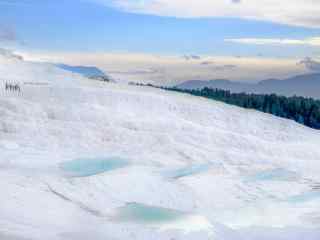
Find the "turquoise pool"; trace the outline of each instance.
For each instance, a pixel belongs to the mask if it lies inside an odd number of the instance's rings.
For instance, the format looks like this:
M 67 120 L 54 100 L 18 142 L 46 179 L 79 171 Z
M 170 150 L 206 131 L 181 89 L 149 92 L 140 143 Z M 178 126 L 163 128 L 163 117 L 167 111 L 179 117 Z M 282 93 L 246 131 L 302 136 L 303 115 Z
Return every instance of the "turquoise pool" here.
M 122 207 L 118 208 L 118 210 L 113 220 L 120 221 L 128 222 L 143 223 L 159 224 L 163 223 L 172 222 L 181 219 L 187 214 L 181 212 L 169 209 L 151 206 L 146 205 L 137 203 L 129 203 Z
M 314 191 L 307 192 L 297 195 L 293 196 L 288 199 L 288 202 L 295 203 L 301 203 L 310 201 L 319 200 L 319 207 L 320 205 L 320 191 L 318 191 L 314 190 Z
M 115 157 L 111 158 L 89 158 L 77 159 L 66 162 L 60 164 L 60 168 L 67 174 L 71 176 L 78 177 L 83 177 L 95 175 L 121 168 L 125 167 L 129 164 L 127 160 L 120 158 Z
M 246 178 L 247 183 L 248 182 L 267 181 L 293 181 L 298 179 L 298 177 L 296 173 L 295 172 L 280 168 L 276 168 L 276 169 L 267 170 L 259 172 Z

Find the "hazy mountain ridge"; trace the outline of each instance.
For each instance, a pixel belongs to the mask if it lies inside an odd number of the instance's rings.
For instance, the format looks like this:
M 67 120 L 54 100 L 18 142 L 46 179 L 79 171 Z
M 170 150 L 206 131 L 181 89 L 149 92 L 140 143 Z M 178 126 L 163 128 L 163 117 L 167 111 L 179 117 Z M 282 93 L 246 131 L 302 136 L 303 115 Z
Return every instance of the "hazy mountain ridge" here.
M 271 79 L 263 80 L 257 83 L 245 83 L 236 81 L 232 81 L 224 79 L 211 80 L 207 81 L 203 80 L 192 80 L 184 82 L 175 86 L 178 88 L 185 89 L 200 89 L 206 87 L 213 88 L 217 88 L 227 90 L 234 92 L 238 92 L 257 93 L 266 94 L 275 93 L 280 95 L 291 96 L 296 95 L 315 98 L 320 99 L 320 73 L 314 73 L 310 74 L 300 75 L 296 76 L 282 80 L 278 79 Z

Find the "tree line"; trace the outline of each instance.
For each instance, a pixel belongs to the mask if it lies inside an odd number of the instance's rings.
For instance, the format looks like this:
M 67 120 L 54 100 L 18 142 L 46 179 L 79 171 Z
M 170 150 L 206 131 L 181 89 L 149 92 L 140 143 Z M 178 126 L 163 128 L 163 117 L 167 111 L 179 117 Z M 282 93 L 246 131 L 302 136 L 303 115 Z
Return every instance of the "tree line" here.
M 260 94 L 238 93 L 232 93 L 228 90 L 216 89 L 208 88 L 188 90 L 186 89 L 181 89 L 174 87 L 158 87 L 162 89 L 195 95 L 219 101 L 241 107 L 248 109 L 254 109 L 263 112 L 272 114 L 276 116 L 293 120 L 308 127 L 316 129 L 320 129 L 320 100 L 297 96 L 287 97 L 274 94 Z M 153 85 L 149 84 L 147 86 L 157 87 Z

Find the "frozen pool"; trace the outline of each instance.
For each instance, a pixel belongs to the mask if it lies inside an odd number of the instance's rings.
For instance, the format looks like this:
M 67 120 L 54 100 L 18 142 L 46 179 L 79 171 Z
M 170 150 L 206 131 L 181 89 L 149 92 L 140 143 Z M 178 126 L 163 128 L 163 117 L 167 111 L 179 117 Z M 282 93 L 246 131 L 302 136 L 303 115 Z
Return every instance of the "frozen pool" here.
M 194 165 L 179 169 L 166 171 L 164 174 L 164 176 L 171 178 L 178 179 L 184 177 L 193 175 L 198 174 L 203 172 L 208 171 L 208 170 L 210 166 L 209 164 L 205 164 L 201 165 Z
M 247 183 L 248 182 L 267 181 L 294 181 L 298 179 L 298 177 L 296 173 L 292 171 L 287 170 L 280 168 L 276 168 L 278 169 L 274 169 L 262 171 L 255 174 L 246 178 Z
M 118 208 L 115 214 L 112 219 L 117 222 L 124 222 L 137 224 L 141 224 L 147 226 L 156 227 L 162 230 L 167 230 L 171 229 L 182 230 L 186 232 L 199 231 L 205 231 L 211 234 L 212 226 L 208 220 L 204 217 L 199 215 L 192 214 L 170 209 L 152 206 L 147 205 L 138 203 L 129 203 L 124 206 L 119 208 Z
M 83 177 L 95 175 L 120 168 L 122 168 L 128 165 L 128 161 L 124 159 L 120 158 L 112 157 L 114 158 L 89 158 L 77 159 L 60 164 L 60 168 L 69 175 L 71 176 L 78 177 Z

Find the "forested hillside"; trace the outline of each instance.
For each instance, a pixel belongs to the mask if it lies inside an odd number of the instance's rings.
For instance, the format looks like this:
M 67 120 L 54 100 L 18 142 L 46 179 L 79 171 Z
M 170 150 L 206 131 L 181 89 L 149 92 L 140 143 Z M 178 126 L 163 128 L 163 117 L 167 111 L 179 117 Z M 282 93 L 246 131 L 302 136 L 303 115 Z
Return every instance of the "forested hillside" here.
M 188 93 L 193 95 L 200 96 L 224 102 L 230 104 L 250 109 L 255 109 L 263 112 L 272 114 L 281 117 L 294 120 L 299 123 L 303 124 L 311 128 L 320 129 L 320 101 L 309 98 L 301 97 L 297 96 L 289 97 L 281 96 L 274 94 L 258 94 L 236 93 L 232 93 L 227 90 L 204 88 L 200 90 L 183 90 L 175 88 L 163 88 L 169 90 Z
M 315 129 L 320 129 L 320 100 L 316 100 L 311 98 L 307 98 L 298 96 L 289 97 L 281 96 L 274 94 L 259 94 L 237 93 L 232 93 L 228 90 L 216 89 L 208 88 L 206 87 L 202 89 L 181 89 L 174 87 L 159 87 L 166 90 L 168 90 L 191 94 L 196 96 L 200 96 L 238 106 L 248 109 L 253 109 L 268 113 L 284 118 L 290 119 Z M 155 86 L 148 84 L 150 86 L 157 87 Z

